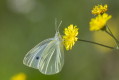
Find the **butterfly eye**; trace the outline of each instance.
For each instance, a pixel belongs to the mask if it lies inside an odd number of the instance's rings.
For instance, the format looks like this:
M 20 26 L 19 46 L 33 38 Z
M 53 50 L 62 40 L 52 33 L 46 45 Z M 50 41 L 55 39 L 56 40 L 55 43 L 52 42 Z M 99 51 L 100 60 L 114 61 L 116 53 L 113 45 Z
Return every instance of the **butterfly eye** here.
M 38 60 L 39 58 L 37 55 L 36 59 Z

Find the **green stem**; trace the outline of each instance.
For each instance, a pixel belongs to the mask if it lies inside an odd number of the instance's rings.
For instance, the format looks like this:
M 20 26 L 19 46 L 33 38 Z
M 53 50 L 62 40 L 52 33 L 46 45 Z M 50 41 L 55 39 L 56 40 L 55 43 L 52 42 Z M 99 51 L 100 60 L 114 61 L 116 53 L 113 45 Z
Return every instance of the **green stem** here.
M 117 49 L 119 49 L 119 41 L 117 39 L 113 34 L 109 28 L 110 27 L 107 27 L 109 31 L 109 32 L 106 30 L 104 31 L 114 39 L 117 46 Z
M 104 31 L 111 36 L 118 44 L 119 42 L 115 37 L 115 36 L 108 32 L 108 31 Z
M 105 45 L 95 42 L 86 40 L 80 39 L 77 40 L 80 41 L 81 41 L 90 43 L 102 46 L 107 48 L 114 49 L 116 48 Z
M 116 42 L 118 45 L 119 43 L 119 42 L 116 37 L 115 37 L 107 25 L 107 29 L 109 30 L 109 33 L 106 29 L 105 32 L 111 36 Z

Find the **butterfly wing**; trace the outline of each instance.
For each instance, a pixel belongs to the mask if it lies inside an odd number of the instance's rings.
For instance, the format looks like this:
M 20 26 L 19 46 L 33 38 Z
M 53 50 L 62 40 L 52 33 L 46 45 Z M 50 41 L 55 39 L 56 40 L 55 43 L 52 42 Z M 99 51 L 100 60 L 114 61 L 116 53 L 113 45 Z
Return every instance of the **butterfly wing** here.
M 45 40 L 40 43 L 37 45 L 27 53 L 23 61 L 24 64 L 30 67 L 32 67 L 40 70 L 41 73 L 49 75 L 58 73 L 59 72 L 60 72 L 64 64 L 64 54 L 63 45 L 61 41 L 54 40 L 54 38 L 50 38 L 50 39 Z
M 60 72 L 64 64 L 64 54 L 63 45 L 61 41 L 53 40 L 47 45 L 47 46 L 44 50 L 42 55 L 41 56 L 40 60 L 39 61 L 39 66 L 38 64 L 39 68 L 39 69 L 41 73 L 49 75 L 58 73 L 59 72 Z
M 53 38 L 48 38 L 50 39 L 47 39 L 41 42 L 28 52 L 25 56 L 23 61 L 23 65 L 24 64 L 28 66 L 31 67 L 38 69 L 38 66 L 36 66 L 40 63 L 38 61 L 41 57 L 41 55 L 46 47 L 49 43 L 50 42 L 51 42 Z

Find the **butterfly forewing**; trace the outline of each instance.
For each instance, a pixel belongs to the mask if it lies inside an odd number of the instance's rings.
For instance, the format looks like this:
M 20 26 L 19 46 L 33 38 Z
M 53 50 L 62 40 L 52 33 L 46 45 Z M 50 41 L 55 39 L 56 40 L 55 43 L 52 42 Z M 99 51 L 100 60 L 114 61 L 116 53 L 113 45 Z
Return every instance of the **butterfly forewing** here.
M 43 52 L 45 48 L 49 43 L 50 42 L 51 42 L 53 38 L 48 38 L 50 39 L 47 39 L 41 42 L 32 49 L 26 54 L 24 58 L 23 63 L 28 66 L 31 67 L 38 69 L 37 66 L 38 65 L 38 61 L 41 57 L 41 55 Z

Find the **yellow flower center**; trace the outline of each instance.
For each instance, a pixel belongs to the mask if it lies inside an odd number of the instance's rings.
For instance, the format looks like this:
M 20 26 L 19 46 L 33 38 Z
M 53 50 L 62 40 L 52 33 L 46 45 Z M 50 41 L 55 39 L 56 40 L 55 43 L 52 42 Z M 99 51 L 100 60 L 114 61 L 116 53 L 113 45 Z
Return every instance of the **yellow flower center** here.
M 105 13 L 103 15 L 99 15 L 95 18 L 92 18 L 89 24 L 90 24 L 90 31 L 95 31 L 100 30 L 105 27 L 106 24 L 109 19 L 111 19 L 112 16 Z
M 107 10 L 108 6 L 106 3 L 103 7 L 103 5 L 98 5 L 93 8 L 92 13 L 92 14 L 96 15 L 105 13 L 108 9 Z
M 67 50 L 71 50 L 73 45 L 74 45 L 78 38 L 76 37 L 78 34 L 78 30 L 77 26 L 70 25 L 70 26 L 67 27 L 69 28 L 65 28 L 64 33 L 65 35 L 63 37 L 64 41 L 64 45 L 66 49 Z

